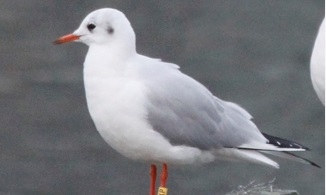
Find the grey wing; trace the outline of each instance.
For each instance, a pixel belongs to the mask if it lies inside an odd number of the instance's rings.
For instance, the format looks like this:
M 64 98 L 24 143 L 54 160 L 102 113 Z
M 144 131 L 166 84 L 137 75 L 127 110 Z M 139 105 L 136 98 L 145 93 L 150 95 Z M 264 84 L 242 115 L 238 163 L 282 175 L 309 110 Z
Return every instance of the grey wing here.
M 254 124 L 250 121 L 251 117 L 247 112 L 238 106 L 232 103 L 223 101 L 215 97 L 202 85 L 198 82 L 177 70 L 167 66 L 161 65 L 157 65 L 154 69 L 147 72 L 144 78 L 145 85 L 148 91 L 148 101 L 146 107 L 148 111 L 148 120 L 152 127 L 166 138 L 174 145 L 185 145 L 195 147 L 206 150 L 210 149 L 227 147 L 232 148 L 245 144 L 253 140 L 261 142 L 266 140 Z

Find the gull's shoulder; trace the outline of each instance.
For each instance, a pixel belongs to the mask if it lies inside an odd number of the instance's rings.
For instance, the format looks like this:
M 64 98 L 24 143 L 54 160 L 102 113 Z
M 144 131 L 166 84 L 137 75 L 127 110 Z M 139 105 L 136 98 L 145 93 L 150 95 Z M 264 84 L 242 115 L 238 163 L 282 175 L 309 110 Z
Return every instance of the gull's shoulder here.
M 173 63 L 165 62 L 158 58 L 153 58 L 138 54 L 136 57 L 136 61 L 135 59 L 134 62 L 137 63 L 137 68 L 142 70 L 145 71 L 153 71 L 164 70 L 164 69 L 168 70 L 170 69 L 175 70 L 179 70 L 180 68 L 179 66 Z

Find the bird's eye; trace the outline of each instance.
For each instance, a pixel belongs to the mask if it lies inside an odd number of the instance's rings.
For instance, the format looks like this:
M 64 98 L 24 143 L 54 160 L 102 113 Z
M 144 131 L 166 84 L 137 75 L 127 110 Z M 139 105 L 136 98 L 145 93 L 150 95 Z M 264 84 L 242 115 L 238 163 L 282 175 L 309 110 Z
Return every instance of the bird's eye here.
M 91 31 L 96 28 L 95 24 L 94 24 L 91 23 L 87 25 L 88 30 Z

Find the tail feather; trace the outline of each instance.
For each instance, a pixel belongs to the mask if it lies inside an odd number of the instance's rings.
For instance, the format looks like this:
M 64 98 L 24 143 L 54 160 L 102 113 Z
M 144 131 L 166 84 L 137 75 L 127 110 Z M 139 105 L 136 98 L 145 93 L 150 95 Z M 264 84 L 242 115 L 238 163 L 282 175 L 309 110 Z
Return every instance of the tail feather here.
M 220 160 L 235 161 L 245 161 L 260 164 L 270 166 L 274 168 L 279 168 L 279 167 L 278 163 L 277 163 L 271 159 L 260 153 L 260 151 L 251 150 L 232 148 L 225 148 L 223 149 L 219 149 L 214 151 L 216 158 Z
M 271 155 L 276 156 L 278 157 L 287 159 L 298 162 L 305 164 L 311 165 L 316 167 L 321 168 L 320 166 L 313 162 L 309 160 L 298 156 L 288 152 L 284 152 L 268 151 L 260 151 L 260 152 Z

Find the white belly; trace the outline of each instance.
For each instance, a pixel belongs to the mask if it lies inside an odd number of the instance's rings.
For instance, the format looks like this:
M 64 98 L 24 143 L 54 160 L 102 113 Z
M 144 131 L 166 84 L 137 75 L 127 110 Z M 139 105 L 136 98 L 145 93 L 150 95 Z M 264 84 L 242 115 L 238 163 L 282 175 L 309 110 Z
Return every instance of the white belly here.
M 107 143 L 116 150 L 126 156 L 132 158 L 137 158 L 134 153 L 143 146 L 138 143 L 141 143 L 139 139 L 145 139 L 140 133 L 146 131 L 146 135 L 151 135 L 150 128 L 145 122 L 146 113 L 144 109 L 139 86 L 135 83 L 127 81 L 124 79 L 109 79 L 91 78 L 87 77 L 85 81 L 86 97 L 89 111 L 98 131 Z M 148 142 L 142 142 L 145 144 Z

